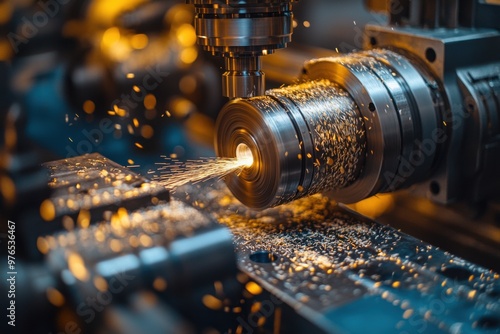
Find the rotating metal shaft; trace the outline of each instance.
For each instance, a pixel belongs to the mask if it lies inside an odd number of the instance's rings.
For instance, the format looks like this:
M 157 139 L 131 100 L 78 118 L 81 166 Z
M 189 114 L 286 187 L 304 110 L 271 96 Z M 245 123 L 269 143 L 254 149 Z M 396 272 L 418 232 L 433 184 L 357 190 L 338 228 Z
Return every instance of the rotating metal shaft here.
M 223 109 L 217 121 L 215 146 L 218 155 L 224 157 L 235 157 L 238 146 L 243 143 L 252 151 L 253 165 L 244 168 L 240 174 L 231 174 L 226 179 L 227 186 L 241 202 L 250 207 L 261 209 L 282 204 L 301 197 L 320 192 L 331 191 L 335 199 L 347 203 L 355 202 L 380 192 L 393 191 L 410 185 L 427 176 L 435 164 L 439 145 L 435 141 L 433 150 L 425 150 L 425 145 L 432 141 L 440 123 L 434 102 L 436 98 L 435 93 L 426 80 L 425 73 L 406 58 L 388 50 L 374 50 L 345 56 L 319 59 L 310 61 L 305 65 L 303 83 L 269 91 L 263 96 L 231 101 Z
M 239 175 L 233 174 L 227 177 L 226 182 L 235 196 L 247 206 L 260 209 L 281 204 L 296 198 L 315 193 L 324 189 L 340 189 L 352 183 L 358 176 L 362 167 L 365 154 L 365 133 L 363 120 L 354 102 L 343 89 L 326 80 L 305 83 L 281 89 L 272 90 L 265 96 L 230 102 L 221 113 L 217 125 L 216 151 L 219 156 L 236 156 L 236 151 L 240 144 L 245 144 L 251 150 L 253 157 L 253 164 L 245 168 Z
M 292 29 L 292 3 L 297 0 L 249 0 L 245 1 L 229 0 L 187 0 L 187 3 L 194 4 L 196 13 L 195 27 L 198 38 L 198 44 L 214 55 L 225 57 L 226 72 L 223 74 L 222 89 L 223 94 L 229 98 L 244 97 L 263 95 L 265 90 L 265 77 L 260 66 L 260 56 L 273 53 L 275 49 L 283 48 L 291 41 Z

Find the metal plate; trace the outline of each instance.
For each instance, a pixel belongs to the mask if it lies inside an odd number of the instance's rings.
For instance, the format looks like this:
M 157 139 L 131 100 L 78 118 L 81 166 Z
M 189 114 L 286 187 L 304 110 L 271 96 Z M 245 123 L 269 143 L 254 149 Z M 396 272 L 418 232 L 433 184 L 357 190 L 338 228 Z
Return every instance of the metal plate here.
M 199 189 L 185 189 L 190 201 L 204 210 L 210 212 L 222 223 L 227 225 L 234 235 L 240 269 L 247 273 L 269 291 L 294 308 L 298 313 L 326 332 L 364 333 L 368 330 L 379 333 L 447 332 L 451 333 L 496 332 L 500 330 L 500 275 L 473 264 L 389 227 L 379 224 L 340 207 L 320 194 L 295 201 L 289 204 L 259 212 L 246 209 L 230 195 L 224 186 L 212 185 Z

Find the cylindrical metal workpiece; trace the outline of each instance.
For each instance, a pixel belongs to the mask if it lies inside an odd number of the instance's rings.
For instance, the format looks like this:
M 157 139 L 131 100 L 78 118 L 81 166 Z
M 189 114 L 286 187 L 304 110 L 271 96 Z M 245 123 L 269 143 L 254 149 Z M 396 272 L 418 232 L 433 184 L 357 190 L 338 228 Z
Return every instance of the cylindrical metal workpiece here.
M 355 103 L 343 89 L 326 80 L 319 80 L 279 89 L 271 90 L 264 96 L 230 102 L 220 114 L 217 125 L 216 151 L 219 156 L 235 157 L 238 145 L 246 144 L 252 152 L 254 163 L 239 174 L 228 175 L 226 181 L 230 189 L 237 198 L 248 206 L 259 209 L 277 205 L 327 189 L 340 189 L 348 185 L 356 179 L 361 171 L 365 154 L 365 133 L 363 121 Z
M 244 168 L 240 174 L 231 174 L 226 179 L 227 186 L 239 200 L 249 207 L 261 209 L 281 204 L 313 193 L 329 191 L 335 199 L 345 203 L 355 202 L 380 192 L 392 191 L 409 186 L 425 178 L 436 164 L 439 148 L 439 142 L 431 152 L 422 147 L 432 139 L 440 124 L 440 113 L 437 109 L 439 98 L 426 77 L 426 73 L 408 59 L 389 50 L 375 50 L 343 56 L 312 60 L 304 65 L 304 83 L 267 91 L 266 95 L 247 99 L 238 99 L 227 104 L 219 115 L 216 127 L 216 149 L 218 156 L 235 158 L 238 145 L 246 144 L 253 153 L 253 165 Z

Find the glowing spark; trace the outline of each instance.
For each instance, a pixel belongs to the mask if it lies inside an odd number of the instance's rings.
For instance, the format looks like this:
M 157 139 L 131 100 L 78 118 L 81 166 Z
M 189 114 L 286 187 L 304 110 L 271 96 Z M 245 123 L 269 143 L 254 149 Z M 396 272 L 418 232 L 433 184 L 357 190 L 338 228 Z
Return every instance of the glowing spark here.
M 168 163 L 156 163 L 163 166 L 157 169 L 162 174 L 154 179 L 167 188 L 173 189 L 189 183 L 196 183 L 213 179 L 218 180 L 233 172 L 239 173 L 243 168 L 251 165 L 254 157 L 236 158 L 203 158 L 199 160 L 189 160 L 185 162 L 181 162 L 165 157 Z
M 236 155 L 237 159 L 243 163 L 244 163 L 242 166 L 250 167 L 253 163 L 254 161 L 253 154 L 251 150 L 246 144 L 242 143 L 237 146 L 236 151 Z

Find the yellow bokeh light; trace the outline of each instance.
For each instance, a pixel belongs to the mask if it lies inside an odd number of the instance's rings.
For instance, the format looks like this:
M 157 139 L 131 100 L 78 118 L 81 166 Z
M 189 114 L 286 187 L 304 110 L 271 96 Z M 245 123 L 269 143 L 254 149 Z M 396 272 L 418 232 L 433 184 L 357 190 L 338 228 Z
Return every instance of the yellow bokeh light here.
M 106 237 L 102 230 L 96 230 L 94 234 L 95 239 L 99 242 L 103 242 L 104 241 Z
M 151 247 L 153 244 L 153 240 L 148 235 L 142 234 L 139 238 L 139 240 L 142 246 L 145 247 Z
M 190 48 L 183 49 L 181 52 L 180 56 L 180 60 L 185 64 L 192 64 L 197 59 L 198 55 L 198 50 L 194 47 L 188 47 Z
M 139 240 L 137 236 L 133 235 L 129 237 L 129 242 L 130 246 L 134 247 L 135 248 L 139 246 Z
M 174 6 L 166 13 L 165 18 L 165 22 L 172 24 L 190 23 L 193 19 L 193 16 L 194 12 L 189 5 L 181 4 L 179 4 Z
M 178 27 L 178 28 L 176 32 L 177 39 L 180 45 L 186 47 L 190 47 L 196 44 L 197 37 L 196 34 L 195 30 L 193 26 L 189 24 L 183 24 Z
M 89 211 L 87 210 L 82 209 L 79 213 L 77 218 L 77 222 L 78 226 L 84 229 L 89 227 L 90 221 L 91 216 Z
M 128 112 L 124 109 L 117 106 L 119 105 L 114 104 L 116 105 L 113 106 L 115 114 L 121 117 L 125 117 L 127 113 Z
M 104 292 L 108 290 L 108 284 L 106 280 L 102 277 L 98 276 L 96 276 L 93 281 L 94 285 L 99 291 Z
M 113 239 L 109 241 L 109 246 L 112 251 L 116 253 L 121 252 L 123 248 L 123 246 L 119 239 Z
M 120 34 L 119 28 L 115 27 L 111 27 L 106 30 L 103 34 L 101 42 L 101 46 L 104 48 L 108 48 L 111 47 L 120 40 L 121 35 Z
M 61 292 L 60 292 L 56 289 L 50 287 L 46 290 L 46 294 L 48 301 L 52 304 L 57 307 L 59 307 L 63 305 L 65 301 L 65 299 Z
M 74 222 L 73 218 L 67 215 L 64 215 L 62 219 L 63 226 L 66 230 L 70 231 L 74 229 Z
M 149 41 L 148 36 L 144 34 L 134 34 L 130 39 L 130 43 L 133 49 L 143 49 L 148 45 Z
M 40 208 L 40 214 L 43 220 L 47 221 L 51 221 L 55 218 L 56 212 L 56 211 L 55 207 L 52 201 L 48 199 L 46 199 L 41 203 Z
M 6 24 L 11 18 L 11 17 L 13 10 L 13 5 L 9 2 L 8 1 L 0 3 L 0 24 Z
M 118 16 L 125 11 L 134 9 L 140 4 L 145 2 L 145 0 L 100 0 L 98 1 L 90 1 L 89 7 L 87 11 L 87 16 L 92 22 L 95 26 L 109 26 L 113 24 Z
M 83 104 L 83 108 L 84 112 L 88 114 L 92 114 L 95 110 L 95 104 L 94 102 L 90 100 L 86 100 Z
M 71 273 L 72 273 L 74 277 L 81 281 L 87 281 L 89 278 L 89 273 L 86 267 L 82 258 L 79 254 L 75 253 L 70 253 L 68 257 L 68 267 Z
M 249 281 L 245 286 L 246 290 L 252 294 L 253 295 L 257 295 L 261 294 L 263 290 L 262 289 L 258 284 L 252 281 Z
M 47 254 L 50 249 L 50 247 L 46 239 L 42 237 L 38 237 L 37 240 L 37 247 L 39 251 L 43 254 Z
M 3 198 L 7 203 L 12 204 L 15 202 L 16 198 L 16 188 L 14 183 L 11 178 L 5 175 L 1 175 L 3 176 L 0 176 L 0 192 Z
M 129 55 L 132 50 L 131 46 L 129 42 L 128 38 L 122 38 L 120 31 L 118 27 L 110 27 L 103 33 L 101 41 L 101 50 L 110 58 L 115 61 L 122 61 L 126 59 Z
M 155 108 L 156 106 L 157 101 L 155 95 L 151 94 L 147 94 L 144 99 L 144 106 L 145 108 L 150 110 Z
M 0 60 L 6 60 L 10 59 L 13 53 L 13 51 L 12 47 L 8 41 L 0 39 Z
M 143 125 L 141 128 L 141 134 L 145 139 L 149 139 L 153 137 L 154 133 L 154 129 L 149 125 Z
M 222 301 L 217 298 L 216 297 L 209 294 L 208 294 L 204 296 L 203 295 L 202 301 L 205 306 L 210 309 L 215 310 L 221 309 L 223 306 L 223 305 Z
M 126 40 L 121 40 L 121 38 L 118 42 L 113 44 L 113 47 L 108 49 L 107 51 L 105 50 L 112 60 L 118 61 L 118 62 L 126 60 L 129 56 L 132 50 L 130 46 Z
M 193 112 L 196 108 L 192 101 L 182 98 L 175 98 L 171 103 L 171 110 L 174 117 L 179 118 L 183 118 L 187 116 Z

